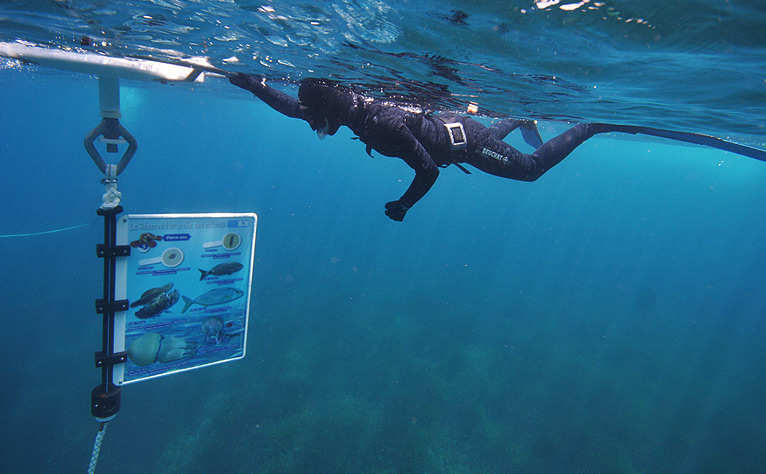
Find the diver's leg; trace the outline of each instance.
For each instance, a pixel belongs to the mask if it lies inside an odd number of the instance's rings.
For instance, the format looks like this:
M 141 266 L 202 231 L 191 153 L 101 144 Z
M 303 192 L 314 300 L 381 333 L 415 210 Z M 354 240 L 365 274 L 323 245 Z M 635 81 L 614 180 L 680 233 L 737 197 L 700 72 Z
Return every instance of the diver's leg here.
M 596 124 L 580 124 L 568 130 L 546 142 L 531 154 L 522 153 L 506 143 L 500 140 L 493 134 L 486 134 L 473 149 L 475 153 L 467 154 L 466 162 L 485 172 L 498 176 L 525 181 L 534 181 L 554 166 L 559 163 L 577 147 L 596 133 L 606 132 L 611 130 Z
M 514 119 L 505 119 L 496 122 L 487 127 L 486 131 L 501 140 L 502 140 L 510 133 L 521 125 L 522 121 Z
M 532 157 L 535 162 L 537 175 L 532 180 L 539 178 L 540 176 L 567 157 L 574 149 L 597 133 L 597 127 L 587 124 L 580 124 L 549 140 L 532 153 Z
M 491 125 L 486 131 L 501 140 L 505 138 L 508 134 L 517 128 L 521 130 L 522 136 L 525 142 L 536 149 L 543 144 L 543 142 L 536 125 L 536 121 L 530 120 L 505 119 Z
M 499 138 L 493 133 L 482 133 L 474 136 L 474 140 L 469 142 L 469 149 L 461 157 L 460 161 L 471 165 L 482 171 L 496 176 L 514 179 L 526 180 L 526 176 L 535 170 L 535 163 L 531 154 L 524 154 Z

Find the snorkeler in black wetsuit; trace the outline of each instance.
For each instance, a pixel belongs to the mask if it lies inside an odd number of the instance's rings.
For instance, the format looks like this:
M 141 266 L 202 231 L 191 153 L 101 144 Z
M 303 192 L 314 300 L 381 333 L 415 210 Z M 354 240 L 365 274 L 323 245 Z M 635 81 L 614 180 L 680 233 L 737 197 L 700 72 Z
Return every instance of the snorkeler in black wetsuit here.
M 374 99 L 354 93 L 351 89 L 327 80 L 307 79 L 301 81 L 297 100 L 267 85 L 264 77 L 238 73 L 230 77 L 231 83 L 251 92 L 277 111 L 287 116 L 306 120 L 320 138 L 335 134 L 341 125 L 349 127 L 367 147 L 368 154 L 374 150 L 386 156 L 402 158 L 416 173 L 411 185 L 399 199 L 385 204 L 385 215 L 396 221 L 402 221 L 407 211 L 428 192 L 439 175 L 438 168 L 454 164 L 467 163 L 483 171 L 497 176 L 526 181 L 534 181 L 562 160 L 579 145 L 595 134 L 611 131 L 605 124 L 580 124 L 543 144 L 533 121 L 506 119 L 487 127 L 467 116 L 420 113 L 384 100 Z M 502 140 L 515 128 L 521 128 L 525 140 L 537 149 L 531 154 L 522 153 Z

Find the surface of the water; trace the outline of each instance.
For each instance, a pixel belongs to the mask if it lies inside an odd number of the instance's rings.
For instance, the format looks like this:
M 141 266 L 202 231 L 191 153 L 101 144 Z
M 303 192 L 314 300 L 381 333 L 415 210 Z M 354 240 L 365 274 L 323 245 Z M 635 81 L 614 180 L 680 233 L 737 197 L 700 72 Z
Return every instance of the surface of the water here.
M 181 59 L 205 57 L 215 66 L 291 81 L 312 75 L 329 76 L 366 87 L 371 92 L 403 95 L 435 106 L 463 110 L 470 100 L 478 103 L 483 113 L 564 120 L 617 122 L 722 135 L 764 143 L 766 40 L 766 4 L 761 0 L 667 2 L 663 0 L 627 1 L 405 1 L 360 0 L 299 2 L 287 1 L 116 1 L 76 0 L 68 1 L 8 1 L 0 5 L 0 40 L 22 39 L 45 44 L 78 48 L 84 36 L 93 41 L 92 49 L 112 54 Z
M 413 175 L 400 160 L 369 157 L 346 129 L 320 143 L 304 123 L 285 118 L 224 81 L 212 79 L 200 86 L 122 83 L 122 122 L 139 141 L 139 152 L 119 180 L 127 213 L 257 212 L 259 221 L 248 355 L 245 360 L 125 387 L 121 412 L 108 428 L 97 473 L 446 473 L 571 472 L 756 473 L 766 471 L 766 250 L 766 164 L 716 150 L 612 135 L 595 137 L 535 183 L 522 183 L 447 167 L 430 193 L 398 224 L 383 216 L 383 203 L 399 197 Z M 107 43 L 97 49 L 119 54 L 165 58 L 205 56 L 217 67 L 265 74 L 288 83 L 309 75 L 330 75 L 378 94 L 398 93 L 460 111 L 472 99 L 485 113 L 539 117 L 545 139 L 563 128 L 562 120 L 605 120 L 730 136 L 763 145 L 766 39 L 764 2 L 586 2 L 574 10 L 532 2 L 61 2 L 0 3 L 0 39 L 74 47 L 84 35 Z M 89 391 L 100 381 L 92 356 L 100 346 L 100 323 L 93 306 L 101 291 L 101 262 L 94 254 L 103 229 L 95 214 L 103 192 L 98 171 L 82 149 L 82 139 L 99 121 L 96 79 L 2 61 L 0 121 L 0 235 L 27 234 L 86 224 L 71 231 L 0 239 L 4 275 L 0 289 L 0 380 L 0 456 L 3 473 L 84 473 L 97 427 L 89 413 Z

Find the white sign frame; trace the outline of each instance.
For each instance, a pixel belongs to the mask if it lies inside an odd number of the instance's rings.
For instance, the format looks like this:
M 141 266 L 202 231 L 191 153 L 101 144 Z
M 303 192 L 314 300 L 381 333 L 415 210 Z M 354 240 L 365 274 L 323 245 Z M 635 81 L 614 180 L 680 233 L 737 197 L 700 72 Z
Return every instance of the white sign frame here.
M 196 213 L 192 214 L 135 214 L 119 217 L 117 223 L 117 245 L 131 245 L 131 256 L 117 259 L 115 278 L 115 299 L 129 299 L 131 308 L 115 314 L 114 342 L 115 352 L 128 351 L 128 362 L 115 366 L 113 383 L 119 386 L 244 358 L 246 350 L 257 221 L 255 213 Z

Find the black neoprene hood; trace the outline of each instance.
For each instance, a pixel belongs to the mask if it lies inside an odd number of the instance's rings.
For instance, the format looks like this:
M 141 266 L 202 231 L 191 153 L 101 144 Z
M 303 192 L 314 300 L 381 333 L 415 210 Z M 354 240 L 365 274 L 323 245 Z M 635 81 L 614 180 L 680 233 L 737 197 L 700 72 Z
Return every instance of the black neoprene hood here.
M 325 79 L 307 78 L 302 81 L 299 90 L 299 101 L 306 119 L 312 125 L 312 129 L 316 129 L 316 124 L 322 124 L 326 118 L 329 125 L 328 135 L 333 135 L 344 122 L 354 104 L 352 91 L 346 87 Z

